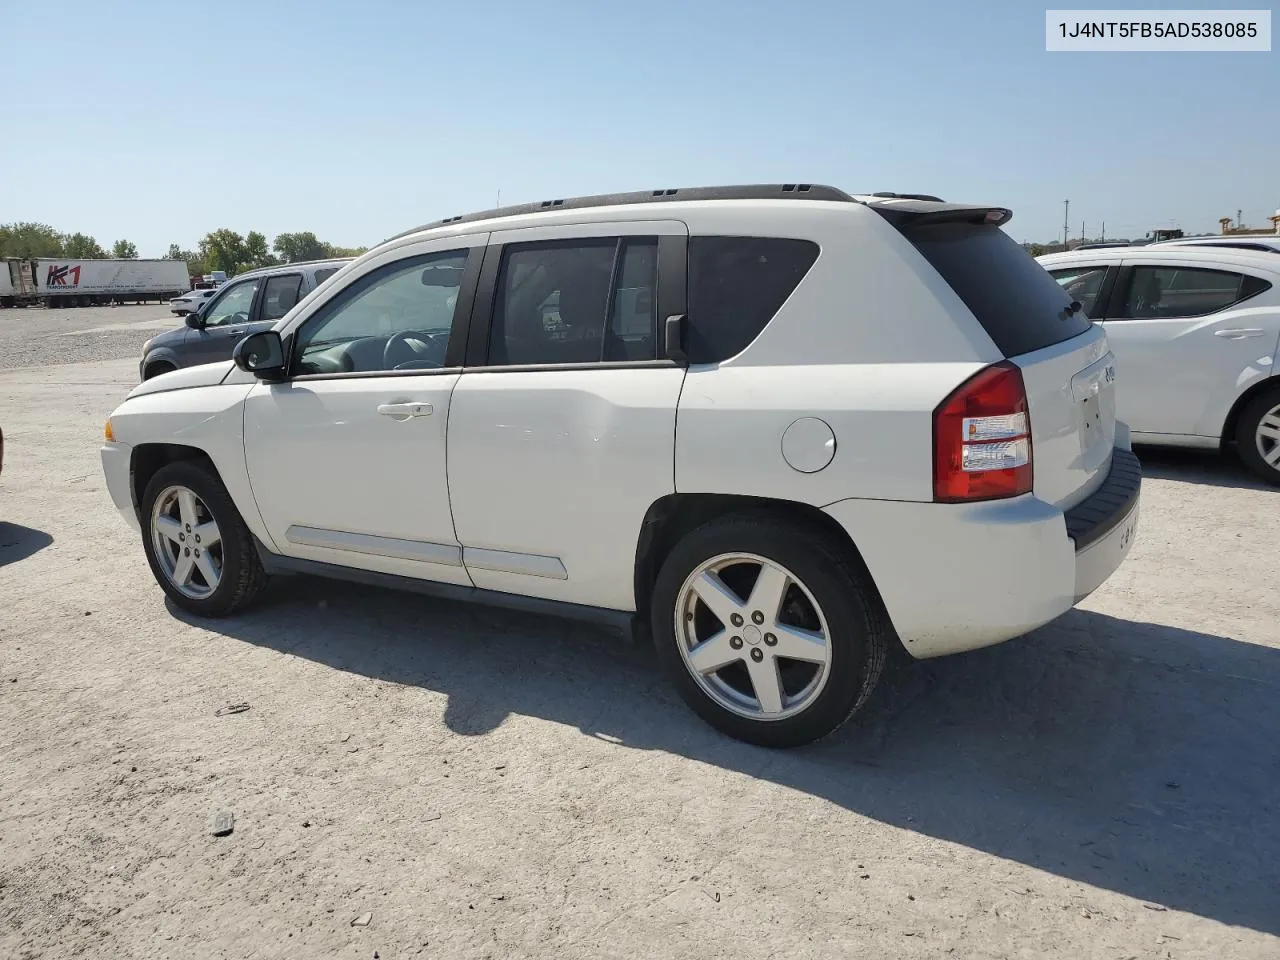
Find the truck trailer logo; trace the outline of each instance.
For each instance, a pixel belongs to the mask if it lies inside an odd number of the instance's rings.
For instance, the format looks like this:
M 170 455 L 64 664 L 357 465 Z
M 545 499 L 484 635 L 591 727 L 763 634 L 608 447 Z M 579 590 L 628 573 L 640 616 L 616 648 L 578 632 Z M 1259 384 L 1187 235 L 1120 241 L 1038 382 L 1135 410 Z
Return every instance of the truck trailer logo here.
M 81 266 L 60 266 L 51 264 L 48 269 L 46 287 L 78 287 L 81 270 Z

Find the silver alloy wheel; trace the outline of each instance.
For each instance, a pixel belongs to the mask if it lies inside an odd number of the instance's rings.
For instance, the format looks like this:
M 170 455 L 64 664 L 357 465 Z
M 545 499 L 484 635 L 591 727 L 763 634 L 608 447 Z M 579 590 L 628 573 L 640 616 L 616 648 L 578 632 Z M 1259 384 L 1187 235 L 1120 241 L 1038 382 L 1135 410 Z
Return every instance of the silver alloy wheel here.
M 807 709 L 822 692 L 830 672 L 831 656 L 830 629 L 820 607 L 807 587 L 785 567 L 759 555 L 734 553 L 712 557 L 692 572 L 676 594 L 675 633 L 681 655 L 694 680 L 720 707 L 753 720 L 774 721 L 793 716 Z
M 205 599 L 213 594 L 221 580 L 224 556 L 219 528 L 210 510 L 200 497 L 184 486 L 174 485 L 164 489 L 154 502 L 150 530 L 153 548 L 159 565 L 169 582 L 186 597 L 197 600 Z
M 1264 462 L 1273 469 L 1280 471 L 1280 404 L 1278 404 L 1261 417 L 1255 432 L 1255 443 L 1258 451 Z

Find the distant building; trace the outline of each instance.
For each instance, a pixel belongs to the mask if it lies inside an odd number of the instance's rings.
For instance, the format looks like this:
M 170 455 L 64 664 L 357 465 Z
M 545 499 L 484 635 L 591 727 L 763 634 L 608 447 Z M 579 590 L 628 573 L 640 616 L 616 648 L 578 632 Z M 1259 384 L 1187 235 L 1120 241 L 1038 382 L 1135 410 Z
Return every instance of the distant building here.
M 1280 209 L 1267 219 L 1272 223 L 1270 228 L 1253 228 L 1242 226 L 1231 226 L 1233 220 L 1229 217 L 1224 217 L 1219 219 L 1221 235 L 1239 236 L 1256 235 L 1280 235 Z

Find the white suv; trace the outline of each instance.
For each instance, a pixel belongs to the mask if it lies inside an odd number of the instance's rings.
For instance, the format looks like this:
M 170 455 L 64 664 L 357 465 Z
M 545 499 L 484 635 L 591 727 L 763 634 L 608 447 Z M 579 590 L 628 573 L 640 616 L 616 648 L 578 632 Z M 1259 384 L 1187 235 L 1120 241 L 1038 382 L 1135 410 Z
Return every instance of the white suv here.
M 216 617 L 241 609 L 274 573 L 311 572 L 505 604 L 624 619 L 650 634 L 681 695 L 707 721 L 736 738 L 771 746 L 799 745 L 833 731 L 868 699 L 891 643 L 922 659 L 999 643 L 1053 620 L 1102 584 L 1133 544 L 1141 474 L 1124 425 L 1114 419 L 1114 366 L 1105 335 L 1001 228 L 1009 210 L 915 196 L 850 194 L 818 185 L 681 189 L 554 201 L 437 221 L 390 239 L 349 265 L 269 330 L 242 340 L 233 361 L 179 370 L 141 383 L 111 415 L 101 459 L 114 503 L 136 529 L 159 584 L 183 610 Z

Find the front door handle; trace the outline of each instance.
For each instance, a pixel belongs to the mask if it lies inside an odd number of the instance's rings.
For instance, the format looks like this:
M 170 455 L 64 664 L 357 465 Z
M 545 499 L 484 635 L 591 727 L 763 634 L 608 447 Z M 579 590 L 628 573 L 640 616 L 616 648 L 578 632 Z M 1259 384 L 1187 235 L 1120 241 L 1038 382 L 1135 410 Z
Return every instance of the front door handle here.
M 1255 328 L 1245 328 L 1241 329 L 1221 329 L 1214 332 L 1214 336 L 1232 339 L 1244 339 L 1263 336 L 1265 332 L 1261 329 Z
M 415 417 L 429 416 L 434 412 L 431 403 L 415 402 L 380 404 L 377 408 L 378 414 L 399 419 L 407 419 Z

